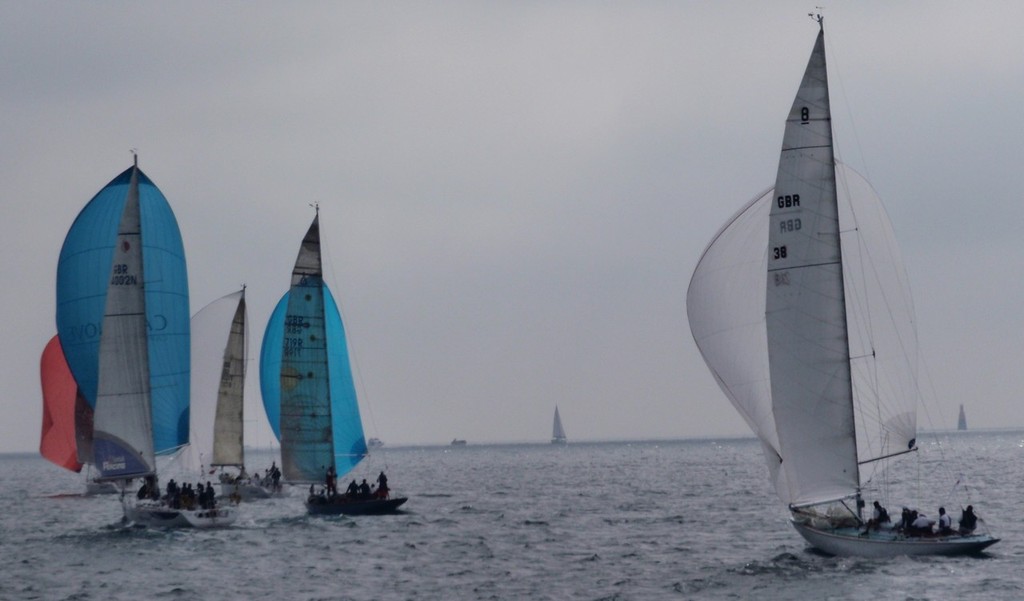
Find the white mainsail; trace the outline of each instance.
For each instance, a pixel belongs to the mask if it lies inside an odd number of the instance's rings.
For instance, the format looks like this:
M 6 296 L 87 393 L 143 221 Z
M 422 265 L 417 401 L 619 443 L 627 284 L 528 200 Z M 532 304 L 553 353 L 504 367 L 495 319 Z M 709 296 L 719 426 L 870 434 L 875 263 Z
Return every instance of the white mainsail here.
M 820 32 L 787 120 L 769 220 L 766 308 L 768 352 L 774 415 L 792 504 L 802 504 L 833 500 L 853 494 L 860 487 L 854 422 L 832 136 L 823 36 Z
M 213 300 L 191 318 L 191 390 L 190 435 L 189 450 L 183 460 L 182 469 L 196 473 L 210 466 L 242 466 L 244 462 L 243 438 L 244 382 L 247 357 L 247 335 L 245 295 L 243 289 Z
M 99 350 L 98 386 L 94 422 L 94 459 L 102 479 L 129 478 L 153 474 L 155 469 L 150 398 L 149 365 L 143 272 L 141 222 L 137 170 L 137 166 L 133 171 L 118 231 L 107 292 Z
M 231 327 L 223 358 L 214 431 L 214 449 L 212 465 L 244 466 L 243 432 L 244 386 L 247 348 L 246 341 L 247 330 L 245 293 L 244 288 L 239 294 L 237 307 L 231 323 Z

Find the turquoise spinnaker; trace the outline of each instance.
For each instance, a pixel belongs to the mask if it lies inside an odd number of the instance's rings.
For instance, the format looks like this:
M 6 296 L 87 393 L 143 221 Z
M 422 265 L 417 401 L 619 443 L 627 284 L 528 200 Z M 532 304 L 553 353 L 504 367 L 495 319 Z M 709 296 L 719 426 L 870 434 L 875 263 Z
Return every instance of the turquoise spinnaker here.
M 177 221 L 165 197 L 152 181 L 139 170 L 138 182 L 143 240 L 146 313 L 149 335 L 149 352 L 154 450 L 158 453 L 171 451 L 188 442 L 190 383 L 190 322 L 188 284 L 184 249 Z M 57 274 L 56 322 L 60 341 L 73 376 L 89 405 L 95 408 L 97 387 L 100 330 L 103 320 L 107 286 L 120 217 L 123 209 L 133 168 L 129 168 L 115 178 L 96 194 L 82 210 L 69 230 L 60 253 Z
M 340 313 L 332 294 L 325 283 L 323 287 L 328 349 L 329 381 L 335 467 L 339 478 L 354 468 L 367 453 L 366 445 L 349 358 L 344 328 Z M 290 293 L 285 293 L 275 308 L 269 321 L 262 342 L 260 361 L 260 386 L 266 415 L 276 437 L 280 440 L 281 365 L 282 361 L 285 318 Z

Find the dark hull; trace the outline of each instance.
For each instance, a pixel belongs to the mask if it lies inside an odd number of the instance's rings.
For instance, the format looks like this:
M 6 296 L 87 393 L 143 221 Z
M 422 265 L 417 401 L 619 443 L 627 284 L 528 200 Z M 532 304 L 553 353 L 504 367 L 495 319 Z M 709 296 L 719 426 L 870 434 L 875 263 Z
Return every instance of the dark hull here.
M 399 507 L 407 501 L 407 497 L 401 497 L 386 499 L 378 499 L 356 500 L 340 497 L 330 500 L 320 500 L 308 501 L 305 504 L 310 515 L 373 515 L 397 513 Z

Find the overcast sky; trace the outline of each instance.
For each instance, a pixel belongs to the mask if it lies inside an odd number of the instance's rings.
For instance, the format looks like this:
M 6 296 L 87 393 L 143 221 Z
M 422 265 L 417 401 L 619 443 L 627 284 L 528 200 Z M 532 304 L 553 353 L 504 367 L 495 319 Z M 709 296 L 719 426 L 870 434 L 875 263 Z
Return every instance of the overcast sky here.
M 176 213 L 187 253 L 192 311 L 246 283 L 252 332 L 247 443 L 264 446 L 272 442 L 259 404 L 258 355 L 265 321 L 288 284 L 298 247 L 319 202 L 329 281 L 349 330 L 366 431 L 390 444 L 547 440 L 556 402 L 571 440 L 747 435 L 747 428 L 714 383 L 692 340 L 685 317 L 685 292 L 696 261 L 712 235 L 741 205 L 774 182 L 783 125 L 816 35 L 811 2 L 82 2 L 1 2 L 0 7 L 0 151 L 3 344 L 0 351 L 0 452 L 36 450 L 42 418 L 38 358 L 54 330 L 56 262 L 66 231 L 87 201 L 140 153 L 140 166 L 162 190 Z M 1024 270 L 1024 117 L 1024 2 L 826 2 L 826 35 L 838 155 L 869 178 L 888 207 L 905 258 L 916 303 L 928 403 L 920 427 L 952 427 L 961 402 L 973 427 L 1023 426 Z

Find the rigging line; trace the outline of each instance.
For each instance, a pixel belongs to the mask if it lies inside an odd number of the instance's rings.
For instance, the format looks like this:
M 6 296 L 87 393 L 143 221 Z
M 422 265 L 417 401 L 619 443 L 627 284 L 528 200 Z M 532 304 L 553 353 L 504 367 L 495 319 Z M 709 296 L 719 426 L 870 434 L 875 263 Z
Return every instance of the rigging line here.
M 848 119 L 853 133 L 854 145 L 860 161 L 863 166 L 865 176 L 870 182 L 870 174 L 865 160 L 864 155 L 855 124 L 855 120 L 851 108 L 845 88 L 844 81 L 836 52 L 831 42 L 832 29 L 829 33 L 825 40 L 828 47 L 829 63 L 830 66 L 828 70 L 831 79 L 836 80 L 839 86 L 840 96 L 842 97 L 845 110 Z M 833 138 L 837 137 L 833 128 Z M 835 148 L 839 146 L 834 144 Z
M 357 398 L 361 398 L 368 414 L 369 419 L 375 433 L 379 432 L 370 397 L 367 391 L 362 373 L 355 342 L 356 334 L 352 323 L 346 320 L 346 311 L 344 304 L 343 297 L 339 291 L 337 295 L 333 295 L 340 314 L 346 337 L 346 341 L 350 365 L 352 369 L 354 383 L 357 388 Z M 323 257 L 327 258 L 328 267 L 326 271 L 330 273 L 330 282 L 339 282 L 336 274 L 333 254 L 328 247 L 328 243 L 325 241 L 328 237 L 320 235 L 322 262 L 323 269 Z M 321 219 L 321 232 L 325 229 Z

